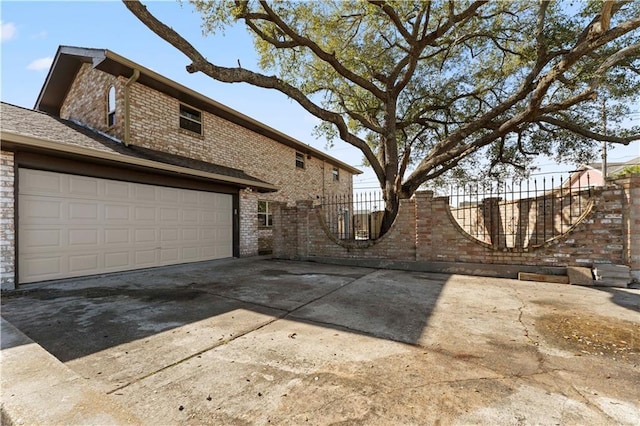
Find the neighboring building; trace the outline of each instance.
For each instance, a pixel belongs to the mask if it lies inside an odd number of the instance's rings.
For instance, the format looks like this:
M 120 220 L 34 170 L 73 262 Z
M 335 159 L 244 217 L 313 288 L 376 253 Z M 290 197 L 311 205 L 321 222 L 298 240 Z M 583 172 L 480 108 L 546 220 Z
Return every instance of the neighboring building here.
M 564 187 L 575 189 L 582 188 L 586 188 L 590 186 L 604 186 L 605 180 L 602 171 L 602 163 L 592 163 L 580 166 L 577 170 L 572 173 L 568 182 L 565 182 Z M 640 164 L 640 157 L 637 157 L 627 162 L 621 163 L 617 162 L 613 163 L 607 163 L 607 178 L 613 177 L 627 167 Z
M 16 284 L 220 258 L 256 255 L 270 250 L 272 201 L 291 203 L 301 200 L 352 192 L 352 176 L 361 171 L 139 65 L 107 50 L 60 46 L 33 111 L 2 103 L 2 177 L 0 215 L 2 226 L 0 237 L 2 288 L 13 288 Z

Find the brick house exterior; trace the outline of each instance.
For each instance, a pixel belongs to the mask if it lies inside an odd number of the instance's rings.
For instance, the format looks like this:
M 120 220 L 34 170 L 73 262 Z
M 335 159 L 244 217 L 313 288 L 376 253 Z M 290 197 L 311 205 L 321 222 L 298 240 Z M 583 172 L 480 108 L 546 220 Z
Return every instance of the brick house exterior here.
M 98 178 L 119 179 L 119 169 L 128 170 L 123 180 L 145 184 L 167 181 L 166 186 L 219 192 L 231 195 L 234 201 L 234 256 L 250 256 L 269 251 L 272 234 L 270 223 L 259 227 L 258 210 L 264 211 L 270 201 L 291 205 L 302 199 L 313 201 L 327 195 L 352 194 L 352 176 L 360 171 L 303 143 L 107 50 L 60 47 L 37 101 L 34 112 L 3 104 L 3 137 L 0 211 L 2 224 L 0 247 L 2 259 L 2 288 L 13 288 L 19 281 L 20 250 L 19 245 L 20 224 L 15 215 L 20 195 L 17 173 L 22 167 Z M 94 160 L 93 151 L 81 151 L 89 156 L 85 160 L 76 151 L 73 144 L 101 152 Z M 84 163 L 95 161 L 105 165 L 104 175 Z M 155 173 L 163 174 L 162 179 L 154 177 Z M 57 160 L 48 162 L 48 155 Z

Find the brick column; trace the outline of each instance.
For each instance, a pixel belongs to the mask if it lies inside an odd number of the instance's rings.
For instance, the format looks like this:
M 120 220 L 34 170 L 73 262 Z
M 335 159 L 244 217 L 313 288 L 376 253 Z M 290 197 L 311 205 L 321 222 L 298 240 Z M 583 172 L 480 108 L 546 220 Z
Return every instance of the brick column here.
M 271 202 L 273 221 L 273 257 L 281 259 L 294 259 L 297 254 L 298 235 L 297 222 L 297 209 L 294 207 L 287 207 L 286 203 L 278 202 Z
M 309 200 L 296 201 L 297 217 L 297 255 L 303 257 L 309 256 L 310 232 L 309 228 L 310 224 L 310 220 L 309 216 L 313 211 L 313 201 Z
M 638 280 L 640 280 L 640 174 L 635 174 L 616 180 L 615 183 L 623 188 L 623 256 L 626 264 L 630 266 L 632 275 Z
M 416 261 L 425 261 L 432 260 L 432 253 L 433 249 L 432 244 L 432 220 L 433 214 L 432 210 L 433 202 L 433 191 L 421 191 L 415 193 L 416 237 Z
M 258 194 L 249 189 L 240 191 L 239 199 L 240 221 L 240 257 L 258 256 L 258 219 L 257 215 L 258 203 Z
M 16 281 L 15 272 L 16 254 L 15 250 L 16 246 L 15 241 L 15 210 L 14 187 L 15 180 L 14 155 L 12 152 L 0 151 L 0 260 L 0 288 L 3 290 L 15 289 Z

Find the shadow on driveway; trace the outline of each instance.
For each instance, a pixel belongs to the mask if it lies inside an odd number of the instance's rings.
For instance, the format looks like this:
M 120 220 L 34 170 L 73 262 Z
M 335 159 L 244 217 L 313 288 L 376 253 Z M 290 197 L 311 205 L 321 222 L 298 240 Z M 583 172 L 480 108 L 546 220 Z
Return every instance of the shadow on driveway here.
M 2 316 L 61 361 L 67 362 L 113 348 L 122 347 L 122 355 L 135 352 L 138 346 L 160 352 L 176 352 L 181 356 L 210 349 L 280 318 L 316 322 L 326 327 L 337 328 L 405 343 L 416 343 L 422 334 L 445 283 L 441 276 L 406 274 L 403 281 L 401 272 L 318 264 L 267 260 L 210 262 L 56 283 L 23 289 L 2 299 Z

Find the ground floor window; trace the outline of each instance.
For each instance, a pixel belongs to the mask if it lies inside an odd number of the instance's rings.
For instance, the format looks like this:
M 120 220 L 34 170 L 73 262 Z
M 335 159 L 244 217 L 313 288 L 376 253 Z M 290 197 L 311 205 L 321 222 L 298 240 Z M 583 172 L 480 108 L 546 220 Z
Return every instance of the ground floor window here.
M 258 201 L 258 223 L 260 227 L 273 227 L 273 221 L 270 203 L 269 201 Z

